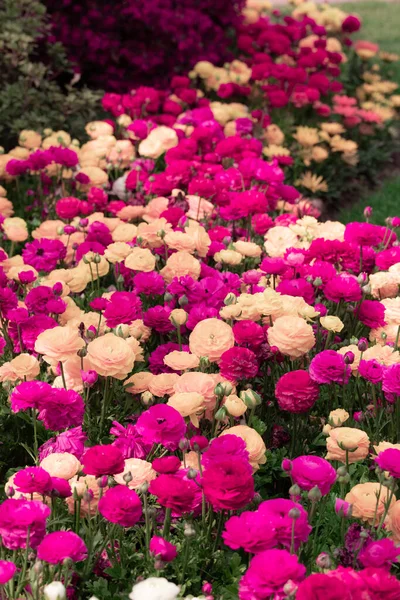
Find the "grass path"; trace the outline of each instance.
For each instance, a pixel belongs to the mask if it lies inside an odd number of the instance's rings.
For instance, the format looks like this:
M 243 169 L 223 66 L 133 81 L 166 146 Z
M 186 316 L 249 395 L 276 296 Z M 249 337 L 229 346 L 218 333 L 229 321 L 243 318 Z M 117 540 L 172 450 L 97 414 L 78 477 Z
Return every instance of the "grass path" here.
M 357 37 L 361 39 L 367 39 L 378 43 L 383 50 L 400 54 L 400 2 L 387 3 L 380 1 L 363 1 L 359 2 L 346 2 L 340 6 L 347 12 L 356 13 L 362 18 L 363 26 Z M 395 216 L 400 215 L 400 175 L 393 166 L 393 175 L 388 177 L 378 189 L 364 195 L 362 199 L 353 205 L 342 210 L 337 217 L 342 221 L 347 222 L 361 219 L 365 206 L 371 206 L 373 210 L 373 222 L 382 224 L 387 216 Z M 393 64 L 393 79 L 400 84 L 400 60 Z

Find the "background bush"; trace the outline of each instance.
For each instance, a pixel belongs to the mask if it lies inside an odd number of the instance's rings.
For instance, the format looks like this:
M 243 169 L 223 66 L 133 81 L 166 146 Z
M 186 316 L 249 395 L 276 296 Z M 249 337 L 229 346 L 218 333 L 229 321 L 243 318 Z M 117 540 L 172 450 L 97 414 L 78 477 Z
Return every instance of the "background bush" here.
M 103 88 L 109 91 L 126 91 L 140 84 L 164 85 L 174 73 L 188 71 L 198 60 L 209 60 L 217 65 L 229 57 L 227 50 L 227 39 L 236 23 L 240 9 L 245 5 L 243 0 L 113 0 L 111 11 L 105 11 L 102 0 L 44 0 L 53 18 L 53 30 L 56 38 L 66 46 L 70 60 L 74 61 L 81 70 L 83 80 L 90 85 Z
M 61 44 L 53 42 L 49 35 L 50 30 L 45 5 L 36 0 L 1 0 L 0 5 L 0 128 L 1 144 L 6 146 L 13 143 L 19 131 L 25 128 L 41 130 L 46 127 L 66 129 L 76 136 L 83 131 L 83 125 L 95 115 L 100 94 L 85 88 L 78 88 L 71 84 L 74 74 Z

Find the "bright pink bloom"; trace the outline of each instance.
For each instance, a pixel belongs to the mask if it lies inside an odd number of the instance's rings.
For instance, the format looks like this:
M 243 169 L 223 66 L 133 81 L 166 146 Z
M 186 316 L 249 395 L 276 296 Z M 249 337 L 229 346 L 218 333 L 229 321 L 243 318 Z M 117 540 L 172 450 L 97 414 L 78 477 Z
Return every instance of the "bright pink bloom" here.
M 305 455 L 297 457 L 290 462 L 290 468 L 288 469 L 289 465 L 285 465 L 285 469 L 289 472 L 293 482 L 299 486 L 302 490 L 310 490 L 315 487 L 318 487 L 322 495 L 328 494 L 332 486 L 336 480 L 336 471 L 328 461 L 318 456 Z
M 245 459 L 239 459 L 238 457 L 233 461 L 227 457 L 223 456 L 208 464 L 203 474 L 202 483 L 205 496 L 207 500 L 212 506 L 214 511 L 229 510 L 236 510 L 244 507 L 254 498 L 254 482 L 250 463 Z
M 5 560 L 0 560 L 0 585 L 4 585 L 13 578 L 14 575 L 16 571 L 16 566 L 13 562 Z
M 400 479 L 400 450 L 393 448 L 388 448 L 382 452 L 374 459 L 375 461 L 382 471 L 388 471 L 391 476 L 397 479 Z
M 309 372 L 312 379 L 319 384 L 339 383 L 339 384 L 344 385 L 348 383 L 351 373 L 350 366 L 346 364 L 343 355 L 333 350 L 324 350 L 315 356 L 310 363 Z
M 37 552 L 38 559 L 54 565 L 63 563 L 64 559 L 69 559 L 76 563 L 86 559 L 87 555 L 87 548 L 84 542 L 79 535 L 71 531 L 56 531 L 46 535 L 38 547 Z
M 184 420 L 180 413 L 170 406 L 159 404 L 151 407 L 141 414 L 136 424 L 136 429 L 146 443 L 159 444 L 170 450 L 175 450 L 178 446 L 180 441 L 185 435 L 186 429 L 186 425 Z
M 171 508 L 174 516 L 180 517 L 185 514 L 189 514 L 198 510 L 201 504 L 201 491 L 197 484 L 192 480 L 187 478 L 184 471 L 182 476 L 181 472 L 173 474 L 164 474 L 160 475 L 155 479 L 151 481 L 149 488 L 149 492 L 155 496 L 159 504 L 166 508 Z
M 222 535 L 225 544 L 234 550 L 241 548 L 247 552 L 257 554 L 278 545 L 278 542 L 272 520 L 257 511 L 254 512 L 246 511 L 237 516 L 232 516 L 225 524 L 225 528 Z
M 0 535 L 4 546 L 9 549 L 14 550 L 26 548 L 27 544 L 31 548 L 36 548 L 42 540 L 45 534 L 46 526 L 46 521 L 50 514 L 50 508 L 40 501 L 33 501 L 21 499 L 6 499 L 0 506 Z
M 166 540 L 162 537 L 158 536 L 153 536 L 150 541 L 149 549 L 152 555 L 160 559 L 164 562 L 170 562 L 174 560 L 177 555 L 177 551 L 176 546 L 172 544 Z
M 49 493 L 52 488 L 52 482 L 50 474 L 44 469 L 40 467 L 28 467 L 16 473 L 14 480 L 14 487 L 20 492 L 28 494 L 37 493 L 43 495 Z
M 278 381 L 275 388 L 275 394 L 280 409 L 286 411 L 293 413 L 301 413 L 306 412 L 313 407 L 319 396 L 319 387 L 317 383 L 312 380 L 308 372 L 304 370 L 296 370 L 284 374 Z
M 98 506 L 100 514 L 112 523 L 116 523 L 124 527 L 132 527 L 138 522 L 142 515 L 142 507 L 140 499 L 136 492 L 130 489 L 126 486 L 119 485 L 107 490 L 100 500 Z
M 124 459 L 121 450 L 115 446 L 111 445 L 96 445 L 86 450 L 82 458 L 83 470 L 86 475 L 93 475 L 97 477 L 104 475 L 112 475 L 120 473 L 124 470 Z
M 258 364 L 256 356 L 252 351 L 246 348 L 234 347 L 222 353 L 219 363 L 220 372 L 223 377 L 229 380 L 234 381 L 253 378 L 258 374 Z

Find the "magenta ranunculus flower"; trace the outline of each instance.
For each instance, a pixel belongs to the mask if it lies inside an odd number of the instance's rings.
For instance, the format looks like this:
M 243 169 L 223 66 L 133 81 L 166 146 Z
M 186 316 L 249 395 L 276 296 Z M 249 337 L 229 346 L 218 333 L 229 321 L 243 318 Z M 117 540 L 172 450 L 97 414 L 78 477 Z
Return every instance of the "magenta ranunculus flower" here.
M 265 339 L 264 330 L 261 326 L 253 321 L 249 320 L 242 320 L 236 322 L 233 326 L 232 330 L 235 338 L 236 343 L 240 345 L 259 346 Z
M 107 326 L 113 328 L 120 324 L 128 324 L 141 316 L 141 302 L 139 297 L 133 292 L 114 292 L 111 297 L 104 311 L 103 315 L 106 320 Z
M 389 448 L 377 454 L 379 455 L 374 459 L 377 464 L 382 471 L 388 471 L 391 476 L 397 479 L 400 479 L 400 450 L 393 448 Z
M 140 499 L 137 493 L 126 486 L 118 485 L 107 490 L 100 500 L 98 507 L 100 514 L 109 521 L 124 527 L 132 527 L 138 522 L 142 515 L 142 507 Z
M 372 567 L 376 568 L 385 567 L 389 570 L 393 563 L 397 563 L 400 555 L 400 548 L 394 544 L 393 540 L 386 538 L 379 540 L 371 540 L 366 542 L 357 558 L 364 567 Z
M 255 353 L 248 349 L 235 346 L 224 352 L 221 357 L 219 363 L 220 372 L 223 377 L 231 381 L 235 381 L 252 378 L 256 376 L 258 372 L 258 363 Z
M 51 496 L 62 498 L 69 498 L 72 494 L 72 490 L 70 485 L 68 481 L 64 479 L 57 477 L 51 477 Z
M 40 460 L 53 453 L 64 452 L 69 452 L 81 460 L 84 450 L 84 444 L 87 438 L 87 434 L 83 431 L 81 426 L 79 426 L 60 433 L 57 436 L 50 439 L 39 448 L 39 456 Z
M 155 479 L 151 481 L 149 488 L 149 492 L 154 495 L 161 506 L 172 509 L 173 516 L 181 517 L 183 515 L 197 512 L 201 505 L 202 497 L 201 490 L 198 485 L 192 479 L 188 479 L 184 470 L 174 474 L 161 474 Z
M 151 554 L 157 558 L 161 559 L 164 562 L 170 562 L 174 560 L 177 555 L 177 551 L 176 546 L 172 544 L 166 540 L 162 537 L 158 536 L 153 536 L 150 541 L 149 548 Z
M 301 543 L 306 542 L 312 529 L 308 522 L 308 514 L 300 504 L 287 499 L 279 498 L 262 502 L 259 506 L 258 511 L 264 519 L 269 519 L 276 532 L 278 543 L 290 550 L 292 537 L 293 521 L 291 514 L 292 509 L 296 509 L 297 514 L 300 513 L 295 520 L 294 527 L 294 535 L 295 549 L 299 547 Z
M 186 429 L 186 425 L 184 420 L 180 413 L 172 407 L 160 404 L 151 407 L 141 414 L 136 424 L 136 429 L 146 443 L 159 444 L 170 450 L 176 450 L 180 441 L 185 435 Z
M 296 370 L 284 374 L 278 381 L 275 388 L 275 394 L 280 409 L 286 411 L 293 413 L 301 413 L 306 412 L 313 407 L 319 396 L 319 385 L 312 379 L 307 371 L 303 370 Z
M 31 381 L 29 382 L 23 382 L 16 386 L 13 391 L 10 398 L 11 408 L 14 413 L 18 413 L 20 411 L 25 411 L 32 408 L 37 410 L 41 406 L 45 399 L 47 399 L 51 393 L 53 388 L 48 383 L 40 381 Z
M 45 428 L 55 431 L 69 427 L 79 426 L 82 424 L 85 408 L 82 396 L 73 390 L 67 390 L 60 388 L 52 388 L 51 393 L 42 400 L 39 407 L 39 420 L 43 421 Z
M 181 460 L 176 456 L 167 456 L 163 457 L 154 459 L 152 463 L 152 467 L 157 473 L 162 474 L 170 474 L 174 473 L 178 471 L 181 465 Z
M 271 519 L 265 517 L 257 511 L 246 511 L 237 516 L 232 516 L 225 524 L 225 528 L 222 535 L 225 544 L 234 550 L 241 548 L 247 552 L 257 554 L 278 545 L 277 535 Z
M 237 457 L 233 462 L 228 456 L 222 456 L 214 461 L 208 463 L 201 480 L 205 496 L 208 501 L 216 512 L 223 510 L 237 510 L 246 506 L 254 498 L 254 482 L 252 474 L 252 468 L 247 459 Z
M 357 16 L 353 15 L 348 15 L 344 20 L 342 23 L 342 31 L 346 33 L 351 33 L 355 32 L 359 30 L 361 26 L 361 22 L 360 20 Z
M 296 595 L 296 600 L 353 600 L 354 597 L 346 584 L 337 577 L 333 577 L 328 573 L 315 573 L 306 578 L 299 586 Z
M 237 436 L 232 434 L 226 434 L 228 435 L 221 436 L 212 440 L 207 450 L 203 453 L 201 461 L 204 467 L 207 467 L 213 465 L 215 461 L 221 458 L 230 458 L 234 463 L 238 458 L 241 459 L 249 460 L 249 453 L 247 450 L 245 441 Z
M 21 499 L 6 499 L 0 506 L 0 535 L 4 546 L 9 549 L 14 550 L 26 548 L 28 541 L 28 547 L 32 548 L 36 548 L 42 540 L 45 534 L 46 528 L 46 521 L 50 514 L 50 508 L 40 501 L 33 501 Z
M 16 566 L 13 562 L 5 560 L 0 560 L 0 585 L 4 585 L 13 578 L 14 575 L 16 571 Z
M 372 300 L 364 300 L 360 305 L 358 311 L 355 312 L 359 321 L 368 327 L 375 328 L 382 327 L 386 324 L 385 321 L 385 306 L 381 302 Z
M 384 372 L 384 368 L 378 361 L 374 359 L 370 360 L 365 360 L 361 359 L 359 364 L 358 371 L 359 375 L 371 383 L 376 384 L 382 381 Z
M 58 200 L 55 207 L 56 213 L 59 218 L 68 220 L 72 219 L 80 214 L 81 210 L 82 203 L 80 199 L 75 197 L 64 197 Z
M 117 447 L 113 445 L 96 445 L 86 450 L 81 460 L 84 473 L 88 475 L 93 475 L 97 477 L 104 475 L 114 475 L 120 473 L 124 470 L 124 459 L 121 450 Z
M 343 355 L 333 350 L 324 350 L 315 356 L 310 363 L 309 370 L 310 377 L 319 384 L 339 383 L 341 385 L 347 384 L 349 380 L 351 372 L 350 366 L 345 361 Z
M 390 396 L 400 396 L 400 364 L 394 364 L 385 368 L 383 374 L 383 379 L 382 388 L 384 392 Z
M 352 512 L 352 505 L 344 500 L 340 499 L 341 498 L 336 498 L 335 503 L 335 512 L 340 516 L 346 517 L 350 517 Z
M 260 553 L 251 560 L 250 565 L 245 574 L 241 579 L 239 583 L 239 600 L 266 600 L 271 598 L 278 599 L 283 599 L 286 595 L 283 590 L 284 586 L 289 580 L 295 584 L 299 584 L 304 579 L 306 574 L 306 567 L 298 562 L 298 557 L 294 554 L 290 554 L 287 550 L 271 549 Z
M 291 461 L 288 471 L 292 479 L 293 483 L 297 484 L 302 490 L 308 491 L 317 486 L 323 496 L 328 494 L 336 479 L 336 471 L 328 461 L 318 456 L 305 455 L 297 457 Z M 284 470 L 287 470 L 286 465 Z
M 20 492 L 28 494 L 38 493 L 39 494 L 44 495 L 50 492 L 52 488 L 52 479 L 49 473 L 44 469 L 40 467 L 28 467 L 16 473 L 14 480 L 14 487 Z
M 347 302 L 358 302 L 362 296 L 361 288 L 355 276 L 344 274 L 339 274 L 328 281 L 323 290 L 327 299 L 337 303 L 343 300 Z
M 69 559 L 75 562 L 79 562 L 87 558 L 87 549 L 86 545 L 80 536 L 71 531 L 56 531 L 46 535 L 37 548 L 37 555 L 38 559 L 54 565 L 63 563 L 64 559 Z
M 386 227 L 373 224 L 366 222 L 353 222 L 347 224 L 345 229 L 344 238 L 346 242 L 354 243 L 363 246 L 379 246 L 384 240 L 387 247 L 392 246 L 394 241 L 396 240 L 396 234 Z
M 66 248 L 60 240 L 43 238 L 45 239 L 35 240 L 33 242 L 27 243 L 22 251 L 22 256 L 25 264 L 31 265 L 38 271 L 43 271 L 48 273 L 56 268 L 59 261 L 63 260 L 66 255 Z

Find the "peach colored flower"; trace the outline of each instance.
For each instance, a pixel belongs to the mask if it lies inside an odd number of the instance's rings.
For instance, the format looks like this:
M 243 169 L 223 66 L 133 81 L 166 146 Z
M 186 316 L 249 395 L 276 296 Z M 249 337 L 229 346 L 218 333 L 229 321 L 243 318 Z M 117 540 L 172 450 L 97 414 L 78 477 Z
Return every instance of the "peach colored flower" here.
M 144 140 L 140 142 L 138 149 L 141 156 L 156 159 L 169 149 L 178 145 L 178 136 L 174 129 L 164 126 L 160 126 L 155 128 L 154 128 Z
M 62 453 L 60 452 L 50 454 L 41 461 L 40 466 L 48 472 L 53 477 L 57 477 L 62 479 L 69 480 L 75 476 L 80 471 L 81 467 L 80 461 L 72 454 L 67 452 Z
M 189 209 L 185 215 L 191 219 L 194 219 L 199 221 L 212 214 L 214 207 L 212 203 L 205 199 L 195 195 L 186 195 L 185 198 L 189 205 Z
M 397 545 L 400 544 L 400 500 L 398 500 L 392 504 L 388 512 L 387 516 L 385 520 L 386 529 L 390 534 L 389 536 Z
M 117 213 L 117 217 L 125 221 L 130 221 L 139 219 L 143 214 L 145 210 L 145 207 L 139 206 L 132 206 L 128 205 L 123 208 Z
M 246 257 L 256 258 L 262 255 L 262 250 L 260 246 L 253 242 L 239 240 L 239 241 L 233 243 L 234 249 L 241 254 Z
M 389 298 L 393 298 L 397 296 L 400 282 L 400 275 L 396 273 L 390 272 L 379 272 L 369 275 L 369 284 L 371 287 L 371 293 L 375 298 L 380 299 Z
M 89 515 L 94 516 L 97 512 L 98 503 L 100 498 L 100 490 L 97 477 L 91 475 L 87 475 L 83 477 L 76 476 L 69 480 L 72 491 L 72 496 L 66 499 L 68 510 L 72 515 L 75 511 L 75 502 L 74 497 L 76 496 L 80 498 L 80 512 L 81 516 L 87 516 Z M 88 495 L 86 499 L 85 492 L 91 491 L 90 500 Z M 107 489 L 108 488 L 103 488 L 103 494 Z
M 112 377 L 120 380 L 126 378 L 128 374 L 132 371 L 135 360 L 135 354 L 128 342 L 112 333 L 108 333 L 103 336 L 97 338 L 90 342 L 87 347 L 88 357 L 92 365 L 92 369 L 96 370 L 99 375 Z
M 395 449 L 400 450 L 400 443 L 394 444 L 396 443 L 392 443 L 385 441 L 383 441 L 376 445 L 373 446 L 374 450 L 377 455 L 384 451 L 388 449 Z
M 348 412 L 346 410 L 338 408 L 330 412 L 328 419 L 329 424 L 333 427 L 340 427 L 348 420 L 350 416 Z
M 58 239 L 63 232 L 65 224 L 60 220 L 46 220 L 41 223 L 39 227 L 38 227 L 32 231 L 32 237 L 35 239 L 40 239 L 44 238 L 49 239 Z
M 110 269 L 110 266 L 104 255 L 96 254 L 92 252 L 88 252 L 88 253 L 84 255 L 78 266 L 82 266 L 82 268 L 86 269 L 87 275 L 89 281 L 95 281 L 101 277 L 107 275 Z
M 8 239 L 14 242 L 22 242 L 28 239 L 28 231 L 26 222 L 22 218 L 16 217 L 7 217 L 3 222 L 2 226 L 4 232 Z
M 346 496 L 344 500 L 352 505 L 352 516 L 368 523 L 376 525 L 378 524 L 385 510 L 385 505 L 388 501 L 390 492 L 388 488 L 382 486 L 377 482 L 366 482 L 354 486 Z M 396 501 L 394 497 L 389 505 L 393 506 Z
M 268 341 L 271 346 L 276 346 L 282 354 L 287 355 L 292 358 L 299 358 L 311 350 L 315 343 L 315 337 L 311 325 L 307 324 L 303 318 L 295 316 L 283 316 L 276 319 L 272 327 L 269 328 L 267 333 L 268 337 Z
M 124 386 L 127 392 L 134 394 L 139 394 L 143 392 L 148 391 L 150 382 L 155 376 L 151 373 L 146 371 L 142 371 L 133 375 L 128 379 L 124 382 Z
M 147 221 L 150 222 L 154 220 L 159 218 L 164 211 L 168 209 L 169 203 L 169 199 L 161 196 L 152 199 L 146 206 L 144 211 L 144 215 Z
M 188 369 L 194 369 L 198 368 L 200 361 L 198 357 L 188 352 L 180 351 L 172 351 L 164 357 L 163 361 L 165 365 L 166 365 L 175 371 L 184 371 Z
M 152 463 L 136 458 L 125 459 L 123 472 L 113 476 L 116 482 L 121 485 L 127 485 L 131 489 L 137 489 L 144 483 L 149 483 L 158 476 L 152 467 Z M 123 477 L 129 473 L 133 479 L 127 484 Z
M 169 315 L 169 319 L 174 326 L 177 327 L 183 326 L 187 321 L 188 317 L 188 315 L 185 310 L 181 309 L 173 309 Z
M 217 262 L 234 266 L 238 265 L 242 262 L 243 256 L 241 253 L 234 250 L 226 249 L 227 250 L 222 250 L 214 254 L 214 260 Z
M 172 394 L 174 391 L 174 386 L 178 379 L 179 375 L 175 373 L 164 373 L 157 375 L 153 375 L 153 378 L 149 381 L 148 388 L 149 390 L 154 396 L 161 397 Z
M 193 238 L 187 233 L 180 231 L 171 231 L 165 236 L 164 241 L 169 248 L 174 250 L 181 251 L 190 252 L 188 253 L 193 254 L 195 250 L 195 243 Z
M 328 316 L 322 317 L 320 318 L 320 322 L 323 328 L 324 328 L 329 331 L 335 332 L 339 332 L 343 329 L 344 325 L 344 324 L 338 317 L 330 315 L 326 315 Z
M 169 257 L 166 262 L 166 265 L 160 272 L 166 282 L 170 283 L 174 277 L 182 277 L 186 275 L 190 276 L 195 280 L 199 279 L 201 268 L 200 262 L 197 259 L 187 252 L 176 252 Z
M 272 124 L 268 126 L 264 132 L 264 137 L 269 144 L 280 146 L 285 142 L 285 136 L 281 129 L 276 125 Z
M 8 199 L 2 196 L 0 196 L 0 215 L 1 215 L 7 218 L 12 216 L 14 212 L 13 205 Z
M 142 342 L 146 341 L 150 338 L 151 332 L 151 328 L 144 325 L 143 320 L 139 319 L 135 319 L 132 323 L 129 324 L 129 334 L 133 337 Z
M 346 450 L 348 450 L 348 463 L 354 463 L 366 458 L 369 452 L 370 442 L 368 435 L 363 431 L 359 429 L 348 427 L 337 427 L 329 431 L 329 436 L 327 439 L 327 451 L 326 460 L 337 460 L 345 464 L 346 464 Z
M 235 394 L 231 394 L 225 398 L 224 405 L 229 414 L 230 415 L 237 418 L 242 416 L 246 412 L 247 408 L 246 404 L 244 403 L 242 399 Z
M 40 366 L 38 361 L 34 356 L 24 353 L 22 353 L 7 363 L 4 363 L 0 368 L 0 381 L 14 381 L 21 380 L 32 381 L 40 374 Z
M 396 340 L 398 331 L 398 325 L 393 323 L 371 330 L 370 329 L 369 340 L 378 344 L 382 346 L 389 344 L 394 344 Z
M 105 250 L 104 255 L 105 257 L 110 263 L 115 264 L 124 261 L 129 255 L 132 251 L 132 247 L 128 244 L 124 242 L 114 242 L 108 246 Z
M 112 135 L 114 130 L 112 126 L 108 123 L 104 121 L 91 121 L 85 126 L 85 130 L 91 139 L 96 139 L 103 136 L 107 136 Z
M 391 324 L 393 323 L 400 326 L 400 297 L 395 298 L 386 298 L 381 301 L 385 308 L 385 319 L 386 323 Z
M 116 144 L 108 151 L 107 156 L 107 161 L 111 164 L 116 166 L 120 168 L 127 168 L 134 159 L 135 157 L 135 149 L 130 140 L 117 140 Z
M 192 331 L 189 337 L 189 343 L 190 351 L 199 357 L 207 357 L 210 362 L 217 362 L 221 357 L 223 353 L 234 346 L 234 336 L 231 328 L 227 323 L 215 318 L 210 318 L 199 322 Z
M 202 395 L 207 406 L 207 408 L 213 408 L 216 400 L 215 389 L 217 383 L 214 379 L 212 375 L 196 371 L 194 372 L 188 372 L 181 375 L 176 381 L 173 389 L 174 393 L 193 392 L 197 392 Z
M 211 240 L 207 232 L 203 226 L 198 224 L 196 221 L 190 220 L 186 229 L 187 234 L 190 236 L 194 243 L 196 252 L 199 257 L 206 257 L 211 244 Z
M 180 413 L 182 417 L 189 417 L 191 422 L 196 427 L 200 426 L 198 417 L 205 411 L 205 401 L 203 396 L 196 392 L 182 392 L 173 394 L 169 399 L 167 403 L 168 405 L 173 407 Z
M 81 169 L 80 172 L 85 175 L 89 178 L 89 184 L 84 184 L 78 183 L 78 189 L 85 191 L 93 186 L 98 187 L 102 187 L 108 185 L 108 176 L 106 172 L 102 169 L 98 167 L 94 166 L 88 166 Z
M 390 346 L 380 346 L 379 344 L 369 347 L 363 354 L 363 360 L 370 360 L 375 359 L 381 364 L 385 366 L 389 366 L 400 362 L 400 354 L 398 351 L 394 351 Z
M 348 352 L 352 352 L 354 355 L 354 362 L 350 365 L 349 365 L 351 370 L 353 374 L 357 373 L 361 357 L 361 353 L 358 348 L 356 344 L 353 344 L 343 347 L 338 350 L 338 353 L 344 355 Z M 364 355 L 363 358 L 365 358 Z
M 156 261 L 155 257 L 151 251 L 147 248 L 134 247 L 124 262 L 125 267 L 136 271 L 149 272 L 153 271 L 155 268 Z
M 40 148 L 42 141 L 42 136 L 34 130 L 22 130 L 19 135 L 19 141 L 18 139 L 19 144 L 25 148 L 31 149 Z
M 163 246 L 164 242 L 162 238 L 162 235 L 172 231 L 172 226 L 164 217 L 160 217 L 162 218 L 155 219 L 150 223 L 143 222 L 138 225 L 137 234 L 137 238 L 140 238 L 142 245 L 147 247 L 154 248 L 159 248 Z
M 114 242 L 132 242 L 137 234 L 137 226 L 133 224 L 121 222 L 114 230 L 112 233 L 112 238 Z
M 194 451 L 188 451 L 184 456 L 184 460 L 181 464 L 181 468 L 184 469 L 191 468 L 197 470 L 195 471 L 200 471 L 200 462 L 198 453 Z
M 228 435 L 236 435 L 245 441 L 247 450 L 249 453 L 249 459 L 254 471 L 258 470 L 260 466 L 266 462 L 266 447 L 262 438 L 254 429 L 246 425 L 237 425 L 223 431 L 219 436 Z
M 84 347 L 85 343 L 79 335 L 78 329 L 68 326 L 62 327 L 57 327 L 43 331 L 37 338 L 35 344 L 35 351 L 43 356 L 44 360 L 50 364 L 64 362 L 70 358 L 74 357 L 79 350 Z

